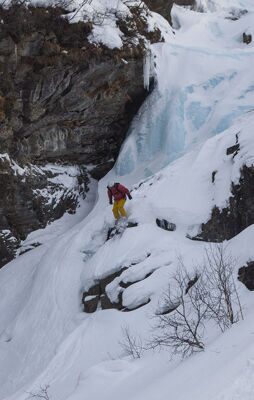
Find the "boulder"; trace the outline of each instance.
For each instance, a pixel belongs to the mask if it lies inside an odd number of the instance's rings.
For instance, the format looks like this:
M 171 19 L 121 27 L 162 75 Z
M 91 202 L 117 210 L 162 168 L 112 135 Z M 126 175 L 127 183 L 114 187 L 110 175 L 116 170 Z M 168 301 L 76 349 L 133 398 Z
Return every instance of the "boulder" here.
M 108 231 L 107 236 L 107 240 L 109 240 L 118 235 L 121 235 L 125 229 L 130 228 L 137 227 L 138 225 L 138 223 L 134 222 L 127 222 L 127 225 L 125 226 L 117 225 L 109 228 Z
M 167 231 L 174 231 L 176 230 L 176 226 L 175 224 L 170 222 L 165 219 L 161 219 L 157 218 L 156 221 L 157 226 Z
M 250 291 L 254 291 L 254 261 L 251 261 L 247 263 L 247 266 L 244 266 L 239 269 L 238 274 L 238 280 L 244 284 Z
M 247 44 L 247 45 L 251 43 L 252 41 L 252 35 L 250 34 L 243 33 L 243 43 Z
M 91 313 L 96 311 L 100 305 L 102 310 L 111 309 L 116 309 L 122 311 L 130 311 L 135 310 L 149 303 L 150 299 L 145 298 L 143 302 L 132 308 L 124 307 L 122 301 L 123 293 L 126 288 L 140 281 L 130 282 L 124 282 L 122 279 L 117 286 L 117 296 L 114 297 L 118 300 L 116 301 L 112 301 L 109 296 L 107 292 L 107 286 L 123 273 L 129 267 L 124 267 L 119 270 L 103 278 L 99 279 L 98 283 L 95 284 L 83 293 L 82 300 L 84 311 L 85 312 Z M 142 280 L 142 281 L 150 276 L 153 272 L 149 272 Z
M 191 6 L 195 4 L 195 0 L 144 0 L 144 2 L 148 5 L 149 9 L 160 14 L 171 23 L 171 10 L 173 6 L 173 4 L 176 4 L 182 6 Z
M 121 309 L 122 305 L 120 299 L 118 303 L 113 303 L 107 295 L 106 290 L 107 285 L 111 283 L 115 278 L 121 275 L 123 271 L 124 271 L 128 268 L 124 267 L 119 270 L 104 277 L 98 280 L 98 282 L 96 283 L 87 290 L 83 292 L 82 301 L 84 308 L 84 312 L 88 312 L 91 313 L 96 311 L 100 301 L 101 309 L 109 309 L 113 308 L 117 309 Z
M 114 309 L 121 310 L 122 308 L 122 304 L 120 300 L 118 303 L 115 303 L 111 302 L 111 301 L 107 295 L 108 294 L 105 294 L 100 297 L 101 302 L 101 306 L 102 310 L 110 309 Z
M 228 148 L 227 147 L 226 154 L 229 155 L 233 154 L 235 155 L 239 152 L 240 148 L 240 144 L 239 143 L 237 144 L 232 146 Z
M 98 296 L 90 296 L 86 298 L 83 301 L 84 308 L 84 312 L 88 313 L 92 313 L 96 311 L 100 300 L 100 297 Z

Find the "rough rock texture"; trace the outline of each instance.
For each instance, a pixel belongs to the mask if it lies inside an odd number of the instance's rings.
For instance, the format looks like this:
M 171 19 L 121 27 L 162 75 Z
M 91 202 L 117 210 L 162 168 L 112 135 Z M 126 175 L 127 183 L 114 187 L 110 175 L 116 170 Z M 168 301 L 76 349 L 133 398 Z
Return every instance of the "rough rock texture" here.
M 170 22 L 171 22 L 171 10 L 174 3 L 181 6 L 190 6 L 194 5 L 195 1 L 196 0 L 144 0 L 145 4 L 146 3 L 150 10 L 154 11 L 160 14 L 166 19 Z
M 81 167 L 74 167 L 50 165 L 41 168 L 31 165 L 22 169 L 7 156 L 2 156 L 0 159 L 0 214 L 0 267 L 12 259 L 15 254 L 21 240 L 24 240 L 29 233 L 34 230 L 45 227 L 47 223 L 61 217 L 65 212 L 74 213 L 81 197 L 85 197 L 88 189 L 89 179 L 88 175 L 85 169 Z M 66 186 L 64 183 L 67 178 L 70 185 Z
M 9 10 L 0 10 L 0 17 L 4 22 L 0 27 L 0 91 L 1 127 L 0 152 L 6 152 L 20 162 L 30 161 L 34 163 L 59 160 L 84 164 L 90 164 L 94 166 L 92 173 L 96 177 L 101 177 L 112 167 L 124 138 L 131 120 L 147 95 L 147 91 L 143 88 L 143 57 L 145 53 L 144 42 L 134 45 L 127 44 L 121 49 L 112 50 L 89 43 L 87 37 L 91 30 L 90 23 L 70 24 L 59 15 L 60 11 L 32 8 L 13 7 Z M 128 21 L 119 21 L 119 27 L 124 26 L 126 35 L 132 37 L 132 32 L 128 30 Z M 160 32 L 148 33 L 149 38 L 156 41 L 160 40 Z M 145 28 L 143 23 L 141 28 L 142 34 Z
M 8 9 L 0 7 L 0 154 L 6 154 L 20 166 L 28 169 L 25 177 L 15 173 L 4 161 L 0 163 L 1 188 L 0 211 L 0 239 L 0 266 L 13 257 L 17 243 L 33 230 L 45 226 L 48 222 L 60 217 L 67 210 L 74 212 L 78 201 L 70 196 L 62 196 L 57 206 L 54 202 L 48 207 L 49 196 L 42 196 L 48 190 L 52 193 L 55 189 L 49 181 L 53 176 L 45 172 L 35 173 L 36 167 L 40 168 L 49 163 L 80 166 L 80 173 L 77 178 L 81 191 L 88 178 L 83 166 L 89 166 L 89 171 L 94 178 L 100 178 L 112 168 L 132 118 L 148 94 L 143 85 L 143 59 L 146 53 L 145 41 L 155 42 L 162 40 L 160 30 L 149 32 L 146 21 L 138 7 L 132 7 L 132 17 L 117 20 L 118 27 L 123 33 L 123 47 L 119 49 L 109 49 L 102 45 L 96 45 L 89 42 L 88 38 L 93 26 L 91 22 L 69 23 L 67 18 L 62 15 L 68 12 L 60 8 L 23 6 L 15 5 Z M 34 166 L 33 171 L 28 172 L 30 163 Z
M 162 229 L 169 231 L 174 231 L 176 230 L 176 226 L 175 224 L 170 222 L 165 219 L 161 219 L 157 218 L 156 221 L 157 226 L 161 228 Z
M 6 229 L 4 229 L 0 231 L 0 268 L 13 259 L 13 258 L 17 251 L 19 244 L 19 240 L 18 240 L 13 236 L 11 231 Z
M 99 309 L 105 310 L 106 309 L 116 309 L 122 311 L 131 311 L 143 306 L 150 302 L 150 298 L 145 298 L 140 302 L 131 306 L 127 307 L 123 305 L 123 293 L 131 286 L 135 284 L 148 278 L 154 271 L 145 274 L 143 278 L 139 280 L 130 280 L 126 281 L 126 277 L 124 275 L 124 271 L 139 263 L 132 263 L 131 265 L 125 266 L 114 272 L 100 279 L 96 282 L 87 290 L 83 292 L 82 300 L 83 308 L 84 312 L 88 313 L 92 313 Z M 110 290 L 109 288 L 113 282 L 113 292 L 111 286 Z M 147 257 L 151 256 L 149 252 L 146 256 Z
M 201 226 L 201 233 L 195 238 L 200 240 L 221 242 L 221 241 L 230 239 L 242 231 L 249 226 L 254 223 L 254 167 L 250 167 L 244 166 L 241 171 L 240 179 L 238 184 L 233 184 L 231 189 L 232 195 L 228 201 L 228 206 L 221 210 L 217 207 L 214 207 L 212 211 L 210 220 Z
M 128 221 L 126 226 L 121 226 L 121 224 L 110 228 L 108 230 L 107 236 L 107 240 L 109 240 L 118 235 L 121 235 L 127 227 L 128 228 L 132 228 L 138 226 L 138 223 L 134 222 L 132 222 Z
M 250 34 L 243 33 L 243 43 L 248 44 L 250 44 L 252 41 L 252 35 Z
M 238 280 L 244 284 L 250 291 L 254 291 L 254 261 L 252 261 L 247 263 L 247 266 L 244 266 L 239 269 L 238 274 Z
M 227 149 L 226 154 L 229 155 L 233 154 L 234 156 L 237 155 L 240 149 L 240 145 L 238 142 L 237 144 L 232 146 L 228 148 Z
M 117 303 L 111 302 L 106 292 L 106 286 L 110 283 L 117 277 L 121 275 L 124 270 L 126 270 L 126 266 L 119 271 L 113 273 L 103 278 L 97 283 L 88 290 L 83 293 L 82 301 L 84 308 L 84 312 L 91 313 L 96 311 L 98 306 L 102 309 L 109 309 L 113 308 L 118 309 L 123 309 L 120 296 Z

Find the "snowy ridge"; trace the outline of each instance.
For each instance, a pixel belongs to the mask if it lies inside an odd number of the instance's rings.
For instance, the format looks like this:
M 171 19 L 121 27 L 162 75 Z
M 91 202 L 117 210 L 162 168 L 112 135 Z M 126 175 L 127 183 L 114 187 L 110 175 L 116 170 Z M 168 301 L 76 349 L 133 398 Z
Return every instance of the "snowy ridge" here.
M 42 7 L 62 7 L 69 12 L 66 17 L 70 23 L 76 23 L 80 21 L 92 23 L 92 31 L 88 38 L 90 42 L 99 45 L 103 45 L 111 49 L 121 49 L 126 44 L 129 46 L 134 45 L 138 45 L 140 38 L 149 48 L 149 43 L 144 36 L 138 33 L 138 28 L 132 10 L 136 8 L 140 10 L 140 15 L 147 24 L 147 32 L 152 32 L 159 28 L 163 38 L 173 38 L 172 30 L 165 19 L 157 14 L 150 11 L 143 1 L 131 0 L 61 0 L 28 0 L 22 3 L 28 6 L 30 5 Z M 118 20 L 126 20 L 129 18 L 132 29 L 136 27 L 136 35 L 131 39 L 127 36 L 118 28 Z M 8 7 L 12 4 L 11 0 L 5 0 L 2 6 Z
M 254 391 L 253 296 L 239 281 L 237 286 L 244 311 L 244 319 L 223 334 L 214 326 L 207 326 L 205 334 L 206 351 L 184 360 L 177 359 L 170 361 L 168 351 L 159 353 L 148 351 L 140 360 L 133 360 L 126 356 L 120 344 L 123 327 L 128 326 L 144 340 L 152 336 L 151 316 L 163 307 L 163 296 L 177 268 L 180 255 L 190 274 L 197 266 L 202 266 L 206 243 L 189 240 L 186 235 L 197 235 L 201 223 L 208 220 L 213 206 L 224 207 L 227 203 L 232 182 L 238 182 L 242 165 L 252 166 L 254 162 L 253 78 L 249 67 L 253 62 L 253 47 L 240 43 L 239 35 L 253 19 L 251 4 L 250 12 L 236 21 L 226 19 L 220 8 L 206 14 L 175 8 L 173 12 L 179 23 L 174 42 L 152 46 L 157 59 L 158 88 L 143 107 L 135 121 L 123 148 L 116 166 L 99 184 L 96 202 L 88 215 L 72 227 L 62 226 L 61 234 L 53 236 L 55 223 L 51 225 L 52 232 L 45 231 L 45 240 L 41 246 L 15 260 L 0 271 L 0 363 L 0 398 L 6 400 L 25 400 L 28 392 L 38 393 L 40 386 L 49 385 L 50 400 L 82 400 L 86 398 L 112 400 L 164 400 L 169 397 L 179 400 L 252 400 Z M 81 305 L 82 293 L 101 278 L 128 266 L 105 290 L 112 300 L 119 294 L 120 282 L 133 283 L 123 291 L 123 304 L 131 309 L 150 300 L 145 306 L 130 312 L 111 310 L 100 310 L 90 315 L 83 313 Z M 111 206 L 107 206 L 106 184 L 114 178 L 131 188 L 133 198 L 126 206 L 130 221 L 138 223 L 137 227 L 127 228 L 121 236 L 106 240 L 109 227 L 113 224 Z M 254 227 L 250 226 L 228 242 L 228 249 L 236 260 L 235 271 L 254 256 L 253 241 Z M 176 224 L 176 231 L 168 232 L 158 227 L 155 219 L 160 217 Z M 236 143 L 237 134 L 241 150 L 235 155 L 226 155 L 227 149 Z M 241 0 L 233 2 L 239 8 L 244 7 Z M 232 38 L 233 26 L 238 35 Z M 214 182 L 211 174 L 217 170 Z

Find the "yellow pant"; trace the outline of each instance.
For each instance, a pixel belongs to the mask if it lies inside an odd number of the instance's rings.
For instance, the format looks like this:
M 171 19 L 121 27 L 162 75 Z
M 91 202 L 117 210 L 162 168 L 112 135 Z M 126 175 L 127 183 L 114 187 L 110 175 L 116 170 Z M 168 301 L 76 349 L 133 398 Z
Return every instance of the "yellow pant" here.
M 124 208 L 124 205 L 126 201 L 125 199 L 122 199 L 118 201 L 114 201 L 114 204 L 112 209 L 115 219 L 117 220 L 121 217 L 126 217 L 127 215 L 127 214 Z

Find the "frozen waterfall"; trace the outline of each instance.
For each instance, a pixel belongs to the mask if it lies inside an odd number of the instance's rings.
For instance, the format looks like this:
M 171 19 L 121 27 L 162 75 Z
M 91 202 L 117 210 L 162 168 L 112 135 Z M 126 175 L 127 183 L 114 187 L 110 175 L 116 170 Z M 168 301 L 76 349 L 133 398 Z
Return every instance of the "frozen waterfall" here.
M 249 67 L 253 62 L 254 57 L 251 45 L 247 50 L 246 45 L 240 42 L 241 34 L 248 22 L 245 17 L 234 24 L 234 32 L 230 21 L 224 18 L 218 19 L 216 13 L 208 19 L 207 14 L 193 13 L 193 21 L 188 27 L 190 36 L 191 46 L 181 42 L 181 32 L 186 10 L 175 8 L 173 15 L 178 20 L 179 30 L 176 36 L 178 42 L 155 44 L 152 49 L 154 57 L 158 79 L 156 88 L 141 108 L 133 122 L 116 164 L 116 173 L 121 176 L 139 171 L 139 176 L 148 176 L 176 159 L 194 146 L 201 144 L 208 138 L 222 132 L 231 126 L 238 117 L 253 109 L 254 97 L 254 78 Z M 202 46 L 203 40 L 210 43 L 209 51 Z M 208 24 L 209 30 L 205 38 L 203 25 Z M 184 34 L 186 43 L 186 32 Z

